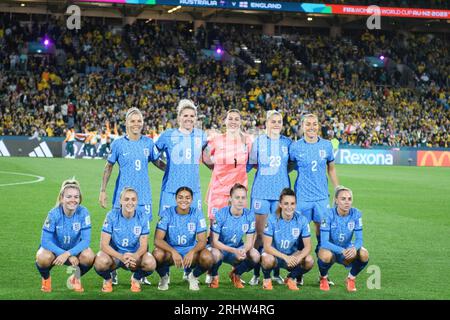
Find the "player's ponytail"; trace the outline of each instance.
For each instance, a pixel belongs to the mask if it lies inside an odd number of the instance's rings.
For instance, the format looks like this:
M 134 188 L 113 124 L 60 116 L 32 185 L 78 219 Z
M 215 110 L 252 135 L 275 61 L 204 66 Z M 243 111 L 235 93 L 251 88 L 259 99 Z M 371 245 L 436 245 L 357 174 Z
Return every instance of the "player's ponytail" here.
M 79 201 L 80 205 L 82 201 L 82 195 L 79 182 L 73 177 L 72 179 L 68 179 L 62 182 L 62 183 L 59 194 L 57 198 L 55 207 L 57 207 L 61 204 L 61 200 L 64 195 L 65 190 L 70 188 L 78 190 L 80 198 L 80 203 Z
M 284 188 L 280 194 L 278 206 L 276 210 L 276 214 L 278 219 L 280 218 L 281 214 L 281 208 L 280 204 L 285 196 L 293 196 L 297 201 L 296 196 L 295 192 L 292 189 L 288 188 Z

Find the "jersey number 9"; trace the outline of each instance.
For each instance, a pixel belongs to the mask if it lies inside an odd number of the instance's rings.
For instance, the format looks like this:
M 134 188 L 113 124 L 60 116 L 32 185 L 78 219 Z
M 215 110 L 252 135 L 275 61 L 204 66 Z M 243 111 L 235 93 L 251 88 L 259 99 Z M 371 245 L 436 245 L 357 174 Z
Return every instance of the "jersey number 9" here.
M 141 161 L 139 160 L 135 160 L 135 169 L 136 171 L 140 171 L 141 169 Z

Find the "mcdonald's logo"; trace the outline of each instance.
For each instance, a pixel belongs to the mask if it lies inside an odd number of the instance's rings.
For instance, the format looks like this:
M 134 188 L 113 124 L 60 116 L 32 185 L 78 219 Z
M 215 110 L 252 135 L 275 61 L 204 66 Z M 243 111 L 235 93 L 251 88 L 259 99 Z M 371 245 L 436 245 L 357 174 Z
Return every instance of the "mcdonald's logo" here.
M 450 151 L 418 151 L 417 158 L 417 166 L 424 166 L 445 167 L 450 167 Z

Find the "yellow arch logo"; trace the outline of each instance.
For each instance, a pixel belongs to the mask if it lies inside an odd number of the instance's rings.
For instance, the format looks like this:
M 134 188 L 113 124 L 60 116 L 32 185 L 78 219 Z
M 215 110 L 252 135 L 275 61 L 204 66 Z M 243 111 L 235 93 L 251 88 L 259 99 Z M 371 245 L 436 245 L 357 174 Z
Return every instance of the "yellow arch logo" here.
M 419 166 L 425 166 L 446 167 L 450 167 L 450 152 L 448 151 L 418 151 L 418 161 L 417 161 Z

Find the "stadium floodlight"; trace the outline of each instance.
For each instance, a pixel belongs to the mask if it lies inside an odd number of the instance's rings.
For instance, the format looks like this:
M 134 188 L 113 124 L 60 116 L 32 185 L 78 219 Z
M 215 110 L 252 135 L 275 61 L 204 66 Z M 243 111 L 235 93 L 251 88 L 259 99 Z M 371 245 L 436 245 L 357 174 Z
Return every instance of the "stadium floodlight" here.
M 378 58 L 380 58 L 380 60 L 384 61 L 385 57 L 385 56 L 382 55 Z
M 312 17 L 308 17 L 307 19 L 308 21 L 312 21 L 314 19 Z
M 47 37 L 45 37 L 43 41 L 43 43 L 45 47 L 49 47 L 51 43 L 50 39 Z
M 261 63 L 261 60 L 260 59 L 256 59 L 255 58 L 254 63 L 259 64 Z
M 223 51 L 219 46 L 217 49 L 216 47 L 216 53 L 220 55 L 224 52 Z

